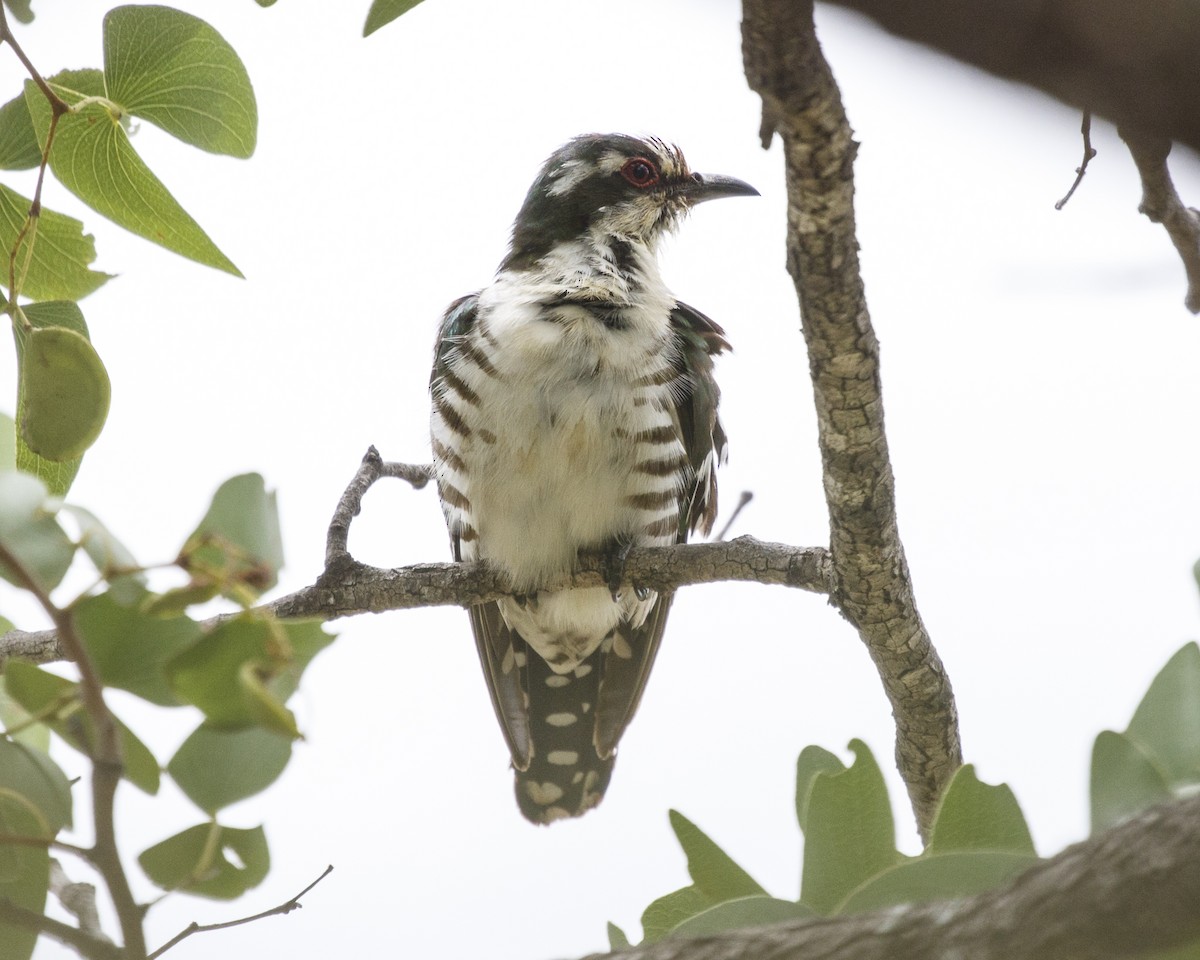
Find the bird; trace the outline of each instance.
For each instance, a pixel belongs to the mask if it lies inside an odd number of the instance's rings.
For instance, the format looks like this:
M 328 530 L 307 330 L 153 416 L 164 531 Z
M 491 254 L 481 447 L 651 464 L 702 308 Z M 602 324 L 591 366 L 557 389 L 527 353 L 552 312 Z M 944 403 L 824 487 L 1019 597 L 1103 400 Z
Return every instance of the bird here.
M 719 420 L 713 357 L 731 348 L 721 326 L 672 295 L 661 277 L 657 256 L 659 243 L 697 203 L 717 198 L 759 195 L 748 183 L 729 176 L 693 173 L 679 148 L 662 140 L 614 133 L 577 136 L 555 151 L 541 167 L 514 221 L 508 248 L 490 285 L 452 302 L 440 322 L 430 383 L 433 470 L 455 561 L 485 561 L 500 573 L 511 595 L 469 608 L 470 622 L 495 712 L 509 750 L 519 811 L 536 825 L 581 815 L 601 802 L 612 773 L 617 745 L 638 706 L 663 635 L 673 593 L 623 585 L 625 559 L 632 548 L 683 543 L 693 532 L 710 533 L 717 513 L 716 465 L 726 459 L 727 437 Z M 562 586 L 586 552 L 604 557 L 607 586 Z

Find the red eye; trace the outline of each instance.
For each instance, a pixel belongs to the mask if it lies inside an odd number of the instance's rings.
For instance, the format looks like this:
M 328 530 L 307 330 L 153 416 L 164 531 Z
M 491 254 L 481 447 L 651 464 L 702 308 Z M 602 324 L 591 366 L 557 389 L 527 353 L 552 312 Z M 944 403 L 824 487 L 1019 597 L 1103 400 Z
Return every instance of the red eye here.
M 656 184 L 659 180 L 659 172 L 651 161 L 643 157 L 634 157 L 625 162 L 619 173 L 631 184 L 636 187 L 643 188 Z

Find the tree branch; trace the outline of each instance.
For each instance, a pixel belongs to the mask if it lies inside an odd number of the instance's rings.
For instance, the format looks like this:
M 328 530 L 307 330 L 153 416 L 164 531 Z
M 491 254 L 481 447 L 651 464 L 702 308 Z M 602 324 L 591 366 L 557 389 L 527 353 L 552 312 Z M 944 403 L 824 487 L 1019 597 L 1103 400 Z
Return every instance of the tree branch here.
M 1142 184 L 1143 194 L 1138 210 L 1152 222 L 1163 224 L 1183 263 L 1188 281 L 1185 305 L 1193 313 L 1200 313 L 1200 214 L 1184 205 L 1173 184 L 1167 165 L 1167 158 L 1171 149 L 1170 141 L 1158 136 L 1121 126 L 1118 132 L 1128 147 L 1138 169 Z
M 1033 866 L 1007 886 L 958 901 L 906 906 L 816 920 L 794 921 L 695 939 L 674 939 L 604 955 L 616 960 L 962 960 L 1123 960 L 1190 943 L 1200 935 L 1200 796 L 1148 809 L 1120 825 Z
M 995 75 L 1029 84 L 1068 104 L 1112 120 L 1129 147 L 1142 179 L 1144 195 L 1140 209 L 1153 221 L 1163 223 L 1183 262 L 1189 282 L 1186 305 L 1192 313 L 1200 312 L 1200 232 L 1196 214 L 1181 204 L 1167 173 L 1166 156 L 1172 140 L 1200 150 L 1200 6 L 1187 0 L 1046 0 L 1036 3 L 987 0 L 830 0 L 836 4 L 866 14 L 890 32 L 941 51 Z M 1090 148 L 1085 146 L 1085 169 Z
M 816 404 L 826 497 L 830 515 L 834 592 L 831 598 L 867 644 L 892 706 L 897 730 L 896 756 L 923 837 L 927 835 L 940 793 L 961 761 L 957 714 L 950 683 L 918 613 L 895 514 L 894 482 L 884 430 L 878 344 L 870 322 L 858 263 L 853 202 L 853 161 L 856 149 L 836 84 L 814 34 L 811 0 L 743 0 L 743 54 L 747 80 L 763 100 L 762 139 L 765 148 L 777 132 L 784 143 L 788 197 L 788 264 L 799 298 Z
M 264 605 L 277 616 L 291 619 L 312 618 L 326 621 L 354 615 L 440 605 L 468 606 L 497 599 L 509 593 L 501 575 L 485 563 L 432 563 L 385 569 L 362 564 L 345 555 L 320 576 L 316 583 Z M 626 566 L 627 580 L 660 591 L 690 585 L 723 581 L 755 582 L 829 594 L 832 588 L 830 560 L 826 549 L 761 542 L 747 535 L 730 541 L 631 550 Z M 0 667 L 12 656 L 39 663 L 65 659 L 55 631 L 27 632 L 16 630 L 0 636 Z M 579 573 L 547 587 L 606 585 L 603 556 L 582 556 Z

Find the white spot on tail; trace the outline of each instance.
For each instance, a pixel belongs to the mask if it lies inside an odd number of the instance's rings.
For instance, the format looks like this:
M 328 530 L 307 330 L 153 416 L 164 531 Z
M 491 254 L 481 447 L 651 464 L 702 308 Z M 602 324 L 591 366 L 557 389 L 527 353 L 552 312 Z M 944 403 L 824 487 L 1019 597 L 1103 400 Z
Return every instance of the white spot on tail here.
M 567 712 L 561 712 L 548 715 L 545 720 L 550 726 L 561 727 L 569 726 L 575 723 L 578 719 L 577 715 Z
M 547 762 L 553 765 L 560 766 L 568 766 L 575 765 L 579 760 L 579 754 L 575 751 L 563 750 L 549 751 L 546 757 Z

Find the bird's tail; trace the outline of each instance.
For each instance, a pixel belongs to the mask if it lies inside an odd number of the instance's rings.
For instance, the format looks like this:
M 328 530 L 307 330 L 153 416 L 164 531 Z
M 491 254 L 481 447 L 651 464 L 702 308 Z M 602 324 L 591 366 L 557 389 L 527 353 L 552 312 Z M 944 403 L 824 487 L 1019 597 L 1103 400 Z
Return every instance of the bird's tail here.
M 548 824 L 559 819 L 581 815 L 600 803 L 609 782 L 615 761 L 615 752 L 601 758 L 595 745 L 596 713 L 604 662 L 604 652 L 597 650 L 569 674 L 556 674 L 537 653 L 527 649 L 522 668 L 525 691 L 527 695 L 531 738 L 535 746 L 527 768 L 515 772 L 515 793 L 522 814 L 533 823 Z

